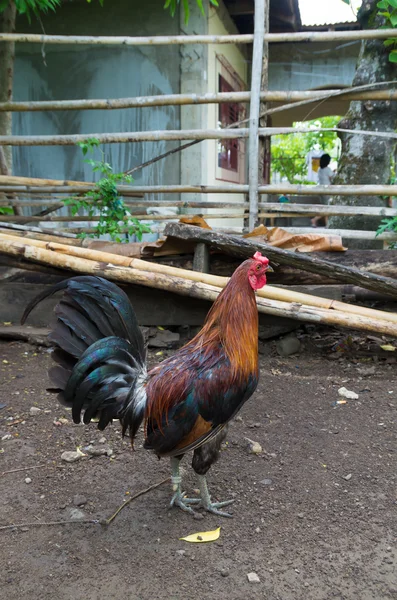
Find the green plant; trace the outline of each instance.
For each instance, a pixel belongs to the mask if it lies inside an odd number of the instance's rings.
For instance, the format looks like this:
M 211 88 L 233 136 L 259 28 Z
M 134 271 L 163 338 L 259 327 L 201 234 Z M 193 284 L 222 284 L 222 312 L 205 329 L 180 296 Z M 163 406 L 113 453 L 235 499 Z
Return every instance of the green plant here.
M 33 13 L 37 17 L 41 11 L 44 15 L 50 11 L 55 11 L 61 4 L 62 0 L 15 0 L 16 11 L 20 15 L 26 15 L 26 16 L 30 22 Z M 0 0 L 0 13 L 5 10 L 10 1 L 11 0 Z M 100 5 L 103 6 L 104 0 L 99 0 Z M 88 4 L 92 0 L 87 0 Z
M 383 219 L 376 232 L 376 236 L 378 236 L 383 233 L 389 231 L 397 233 L 397 214 L 396 216 L 388 218 Z M 391 242 L 390 247 L 392 249 L 397 249 L 397 242 Z
M 382 0 L 376 4 L 379 9 L 378 14 L 383 16 L 386 21 L 385 27 L 390 28 L 397 28 L 397 0 Z M 390 62 L 397 63 L 397 37 L 388 39 L 383 43 L 386 47 L 390 48 L 389 59 Z
M 164 6 L 164 10 L 169 9 L 172 17 L 174 17 L 178 5 L 181 3 L 180 0 L 166 0 Z M 187 24 L 189 20 L 190 12 L 189 0 L 182 0 L 182 4 L 184 12 L 185 20 L 185 24 Z M 196 0 L 197 5 L 199 8 L 203 16 L 205 16 L 205 11 L 203 3 L 203 0 Z M 217 8 L 219 5 L 218 0 L 209 0 L 209 3 Z
M 13 214 L 13 212 L 12 208 L 8 207 L 0 207 L 0 215 L 11 214 Z
M 307 133 L 300 133 L 289 135 L 281 135 L 272 137 L 271 154 L 271 162 L 272 174 L 278 173 L 292 184 L 307 184 L 314 183 L 305 180 L 307 173 L 307 167 L 306 158 L 309 151 L 316 148 L 332 155 L 336 154 L 337 133 L 332 131 L 314 131 Z M 340 119 L 340 116 L 329 116 L 306 122 L 293 123 L 295 127 L 331 128 L 336 126 Z
M 85 162 L 91 165 L 94 172 L 100 173 L 101 177 L 92 190 L 85 193 L 81 196 L 75 196 L 64 200 L 64 204 L 70 207 L 72 216 L 74 216 L 81 210 L 87 211 L 87 221 L 98 213 L 99 219 L 95 233 L 87 235 L 89 237 L 99 237 L 106 234 L 110 235 L 111 239 L 118 242 L 128 241 L 120 236 L 124 233 L 135 236 L 141 241 L 143 233 L 150 233 L 151 229 L 129 214 L 123 200 L 118 191 L 117 185 L 132 182 L 132 177 L 123 173 L 115 173 L 109 163 L 105 162 L 104 152 L 99 146 L 99 140 L 95 138 L 90 138 L 78 144 L 85 157 L 88 152 L 92 153 L 96 150 L 100 152 L 100 160 L 86 159 Z M 87 237 L 86 233 L 81 233 L 78 237 Z

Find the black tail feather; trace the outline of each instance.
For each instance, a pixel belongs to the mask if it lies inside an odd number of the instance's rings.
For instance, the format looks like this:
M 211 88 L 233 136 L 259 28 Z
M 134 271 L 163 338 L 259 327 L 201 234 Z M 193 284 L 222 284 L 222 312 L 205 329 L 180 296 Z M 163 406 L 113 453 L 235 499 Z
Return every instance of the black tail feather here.
M 142 422 L 146 400 L 144 385 L 146 373 L 145 361 L 146 355 L 143 337 L 134 312 L 127 296 L 117 285 L 99 277 L 81 276 L 60 282 L 42 293 L 29 303 L 22 318 L 22 324 L 38 303 L 59 291 L 65 291 L 55 310 L 57 321 L 49 336 L 55 348 L 51 356 L 56 363 L 49 372 L 52 383 L 51 391 L 57 392 L 59 401 L 71 409 L 74 422 L 79 423 L 84 410 L 84 423 L 88 423 L 94 418 L 99 418 L 98 428 L 103 429 L 115 418 L 121 419 L 124 433 L 128 428 L 133 436 Z

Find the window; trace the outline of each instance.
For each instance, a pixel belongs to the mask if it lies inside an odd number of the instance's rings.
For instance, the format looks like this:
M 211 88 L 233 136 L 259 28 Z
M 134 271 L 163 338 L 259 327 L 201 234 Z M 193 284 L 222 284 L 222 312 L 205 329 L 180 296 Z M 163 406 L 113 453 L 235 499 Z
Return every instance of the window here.
M 237 139 L 224 139 L 218 141 L 216 178 L 222 180 L 240 183 L 244 183 L 245 163 L 245 139 L 235 138 Z M 226 59 L 223 56 L 217 55 L 217 87 L 219 92 L 228 92 L 241 91 L 245 86 Z M 242 104 L 234 102 L 222 103 L 218 105 L 218 127 L 225 128 L 232 124 L 245 118 L 245 110 Z

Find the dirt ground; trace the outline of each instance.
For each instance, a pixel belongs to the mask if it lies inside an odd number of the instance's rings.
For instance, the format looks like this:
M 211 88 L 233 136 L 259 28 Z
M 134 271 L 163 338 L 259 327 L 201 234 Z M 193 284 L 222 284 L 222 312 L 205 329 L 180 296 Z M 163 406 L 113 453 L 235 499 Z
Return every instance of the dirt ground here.
M 109 517 L 126 498 L 168 476 L 168 460 L 159 461 L 142 447 L 140 438 L 133 454 L 115 424 L 102 433 L 93 426 L 73 425 L 69 415 L 45 390 L 47 383 L 46 370 L 50 361 L 47 350 L 16 342 L 0 343 L 0 416 L 0 525 L 25 524 L 29 525 L 0 530 L 0 597 L 9 599 L 103 600 L 125 598 L 131 600 L 165 599 L 278 600 L 377 600 L 397 598 L 397 480 L 396 439 L 397 365 L 355 361 L 349 357 L 334 361 L 314 354 L 282 359 L 272 354 L 261 356 L 261 379 L 258 390 L 232 425 L 220 461 L 211 469 L 208 480 L 213 497 L 221 499 L 235 498 L 232 520 L 206 514 L 197 520 L 177 509 L 169 509 L 170 489 L 167 483 L 131 502 L 107 528 L 98 523 L 45 525 L 39 523 L 83 518 L 100 520 Z M 84 457 L 71 465 L 61 460 L 61 453 L 90 445 L 113 450 L 113 456 Z M 186 534 L 214 529 L 222 525 L 219 541 L 205 544 L 189 544 L 178 539 Z M 358 393 L 360 398 L 335 405 L 341 386 Z M 187 458 L 184 488 L 192 494 L 196 484 Z M 261 455 L 249 455 L 246 437 L 262 445 Z M 246 575 L 255 572 L 260 582 L 250 584 Z M 31 406 L 42 410 L 30 415 Z

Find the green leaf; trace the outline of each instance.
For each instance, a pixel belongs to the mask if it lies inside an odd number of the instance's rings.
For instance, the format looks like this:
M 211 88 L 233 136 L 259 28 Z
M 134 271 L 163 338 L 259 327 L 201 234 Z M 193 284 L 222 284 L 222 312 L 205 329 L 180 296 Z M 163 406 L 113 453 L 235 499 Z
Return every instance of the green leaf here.
M 389 5 L 388 1 L 386 0 L 382 0 L 376 4 L 379 9 L 387 9 Z
M 344 3 L 350 5 L 350 0 L 342 0 Z
M 390 20 L 394 28 L 395 27 L 397 26 L 397 11 L 393 11 L 393 13 L 391 15 Z
M 397 50 L 393 50 L 389 55 L 389 61 L 393 63 L 397 63 Z
M 210 4 L 216 7 L 219 7 L 219 4 L 217 0 L 209 0 Z
M 183 2 L 184 11 L 185 15 L 185 25 L 187 25 L 189 21 L 190 12 L 189 1 L 190 0 L 182 0 Z
M 205 16 L 205 12 L 203 4 L 203 1 L 201 0 L 196 0 L 197 2 L 197 6 L 198 4 L 199 9 L 203 16 Z
M 390 4 L 393 8 L 397 8 L 397 0 L 388 0 L 389 6 Z

